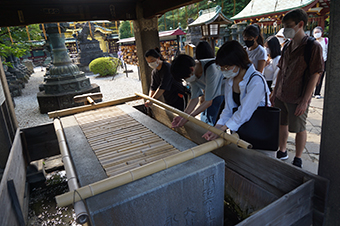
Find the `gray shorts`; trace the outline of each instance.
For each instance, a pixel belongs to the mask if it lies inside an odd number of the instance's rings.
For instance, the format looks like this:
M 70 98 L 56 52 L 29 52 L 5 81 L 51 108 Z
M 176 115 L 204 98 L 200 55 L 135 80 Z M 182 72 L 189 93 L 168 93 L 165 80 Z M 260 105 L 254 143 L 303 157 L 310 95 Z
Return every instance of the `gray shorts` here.
M 281 120 L 280 125 L 288 125 L 288 128 L 289 132 L 296 133 L 302 132 L 306 130 L 306 120 L 307 118 L 309 105 L 308 105 L 306 110 L 303 115 L 297 116 L 294 114 L 298 104 L 285 103 L 280 100 L 276 98 L 275 101 L 275 107 L 277 107 L 281 109 Z

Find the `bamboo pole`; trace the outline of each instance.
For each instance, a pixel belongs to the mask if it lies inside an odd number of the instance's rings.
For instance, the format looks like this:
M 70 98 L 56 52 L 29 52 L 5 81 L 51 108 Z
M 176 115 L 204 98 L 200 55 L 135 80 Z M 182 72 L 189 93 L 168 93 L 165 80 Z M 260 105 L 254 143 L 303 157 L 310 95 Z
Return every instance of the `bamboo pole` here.
M 218 129 L 199 120 L 194 117 L 193 117 L 188 114 L 181 111 L 162 102 L 143 94 L 138 93 L 134 93 L 138 96 L 143 97 L 143 98 L 151 101 L 156 104 L 161 106 L 168 110 L 169 110 L 190 121 L 218 135 L 226 140 L 238 145 L 239 146 L 246 149 L 250 148 L 253 146 L 251 144 L 245 141 L 240 139 L 236 136 L 233 136 Z
M 29 42 L 30 41 L 31 41 L 29 30 L 27 25 L 26 27 L 26 30 Z
M 10 29 L 8 26 L 7 28 L 9 35 L 12 45 L 14 44 L 11 34 Z
M 77 180 L 75 171 L 72 164 L 72 161 L 69 154 L 68 149 L 66 142 L 61 124 L 59 119 L 55 119 L 54 122 L 54 126 L 58 141 L 61 154 L 62 154 L 62 161 L 63 161 L 67 177 L 69 190 L 73 191 L 79 187 Z M 77 223 L 83 224 L 87 222 L 88 220 L 88 215 L 84 204 L 82 201 L 78 200 L 70 203 L 71 205 L 73 202 L 76 216 L 76 219 Z
M 76 193 L 80 194 L 75 196 L 75 201 L 80 201 L 81 199 L 85 199 L 118 187 L 128 183 L 142 178 L 152 174 L 171 167 L 207 153 L 223 146 L 226 144 L 225 140 L 219 137 L 218 139 L 205 143 L 187 150 L 148 164 L 112 177 L 107 178 L 103 180 L 87 185 L 80 188 L 76 189 Z M 56 198 L 57 205 L 61 207 L 66 206 L 72 203 L 75 191 L 71 191 L 55 197 Z
M 60 27 L 60 23 L 57 23 L 58 29 L 58 30 L 60 37 L 62 37 L 61 28 Z
M 94 105 L 88 105 L 82 106 L 66 109 L 50 112 L 48 114 L 49 118 L 55 118 L 65 116 L 82 112 L 90 110 L 97 109 L 110 106 L 121 104 L 127 102 L 133 101 L 135 100 L 142 99 L 141 97 L 135 96 L 129 96 L 131 97 L 127 97 L 114 100 L 105 102 L 98 103 Z
M 43 23 L 42 26 L 42 27 L 45 40 L 47 40 L 47 38 L 45 28 Z

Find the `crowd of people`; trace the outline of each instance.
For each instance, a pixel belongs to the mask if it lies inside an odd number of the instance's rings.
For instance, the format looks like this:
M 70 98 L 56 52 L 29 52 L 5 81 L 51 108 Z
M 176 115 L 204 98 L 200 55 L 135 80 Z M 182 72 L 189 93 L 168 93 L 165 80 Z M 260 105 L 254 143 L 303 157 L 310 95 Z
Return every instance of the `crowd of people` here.
M 306 125 L 308 109 L 312 96 L 320 98 L 320 91 L 326 67 L 328 39 L 321 36 L 323 31 L 321 27 L 316 27 L 312 34 L 315 38 L 306 35 L 304 30 L 308 19 L 307 14 L 301 9 L 295 9 L 286 14 L 282 21 L 283 27 L 276 36 L 270 36 L 265 41 L 257 24 L 248 25 L 243 32 L 244 47 L 237 41 L 228 41 L 222 45 L 215 56 L 214 51 L 207 42 L 201 41 L 196 48 L 196 59 L 184 54 L 178 55 L 170 64 L 164 61 L 158 49 L 150 49 L 145 54 L 145 58 L 152 70 L 152 78 L 149 96 L 157 99 L 163 96 L 166 103 L 192 116 L 201 115 L 201 120 L 225 132 L 237 132 L 242 125 L 249 121 L 258 107 L 271 105 L 281 109 L 281 116 L 276 157 L 283 160 L 288 159 L 286 147 L 289 132 L 296 133 L 295 143 L 296 151 L 293 165 L 302 167 L 301 155 L 307 140 Z M 173 119 L 172 127 L 177 128 L 185 125 L 187 119 L 178 116 Z M 202 136 L 207 140 L 215 140 L 219 135 L 208 131 Z M 150 107 L 153 102 L 147 101 L 144 106 Z M 190 86 L 190 93 L 186 92 L 185 85 Z

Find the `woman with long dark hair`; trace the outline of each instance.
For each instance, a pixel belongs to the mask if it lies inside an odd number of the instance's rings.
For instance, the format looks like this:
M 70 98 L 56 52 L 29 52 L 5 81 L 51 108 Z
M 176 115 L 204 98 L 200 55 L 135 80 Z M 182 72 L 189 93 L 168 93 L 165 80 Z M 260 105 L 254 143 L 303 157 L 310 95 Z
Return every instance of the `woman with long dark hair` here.
M 145 54 L 145 58 L 149 65 L 152 69 L 151 82 L 149 96 L 156 99 L 160 98 L 163 95 L 165 103 L 178 109 L 183 111 L 185 108 L 184 94 L 185 95 L 184 87 L 181 83 L 174 80 L 171 74 L 170 69 L 170 64 L 165 61 L 160 52 L 158 48 L 148 50 Z M 146 101 L 145 104 L 146 107 L 150 107 L 153 103 L 149 101 Z
M 262 36 L 260 27 L 256 24 L 252 24 L 247 26 L 243 32 L 243 39 L 247 47 L 246 50 L 248 54 L 250 60 L 254 65 L 256 70 L 257 70 L 262 73 L 266 63 L 267 57 L 267 55 L 265 49 L 263 48 L 264 40 L 263 36 Z
M 278 73 L 280 69 L 278 67 L 278 62 L 281 57 L 281 46 L 277 37 L 273 36 L 269 36 L 271 37 L 268 37 L 264 45 L 265 48 L 268 56 L 268 59 L 264 70 L 263 75 L 266 79 L 270 92 L 275 86 L 276 78 Z

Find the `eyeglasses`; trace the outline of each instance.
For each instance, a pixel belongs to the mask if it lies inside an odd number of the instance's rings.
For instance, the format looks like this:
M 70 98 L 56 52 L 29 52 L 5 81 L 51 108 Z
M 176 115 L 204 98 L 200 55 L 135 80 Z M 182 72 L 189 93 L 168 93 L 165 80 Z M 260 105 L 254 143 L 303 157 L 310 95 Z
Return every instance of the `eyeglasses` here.
M 230 68 L 233 66 L 222 66 L 216 65 L 216 68 L 221 71 L 225 71 L 230 70 Z

